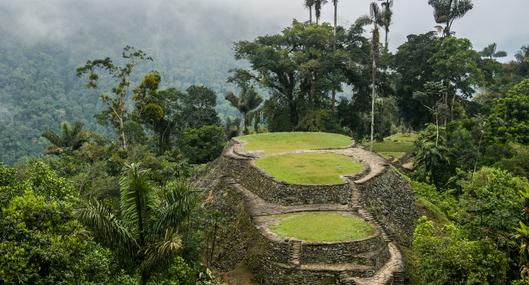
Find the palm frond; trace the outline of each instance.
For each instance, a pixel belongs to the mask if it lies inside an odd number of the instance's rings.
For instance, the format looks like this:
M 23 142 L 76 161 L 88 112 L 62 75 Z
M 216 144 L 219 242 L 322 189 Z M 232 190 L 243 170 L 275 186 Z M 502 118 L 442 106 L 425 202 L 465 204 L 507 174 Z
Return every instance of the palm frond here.
M 145 231 L 147 228 L 150 211 L 153 202 L 150 185 L 145 174 L 145 171 L 140 169 L 140 165 L 136 163 L 132 163 L 126 166 L 127 170 L 127 174 L 120 179 L 120 203 L 121 215 L 123 223 L 130 229 L 132 233 L 138 236 L 141 240 L 145 235 Z
M 188 183 L 184 181 L 178 181 L 168 184 L 160 199 L 160 205 L 158 205 L 156 222 L 154 224 L 154 232 L 161 233 L 168 228 L 178 228 L 190 215 L 196 207 L 198 203 L 198 197 L 194 188 Z
M 150 244 L 145 251 L 145 259 L 140 266 L 140 270 L 144 272 L 151 272 L 156 270 L 160 270 L 168 265 L 171 259 L 182 247 L 182 240 L 178 232 L 174 229 L 166 229 L 164 235 L 163 239 L 157 242 Z
M 128 256 L 134 256 L 138 249 L 138 245 L 134 237 L 124 225 L 120 221 L 116 216 L 103 205 L 97 201 L 85 204 L 75 211 L 80 221 L 93 231 L 96 236 L 104 243 L 113 248 L 119 249 Z
M 46 138 L 50 143 L 58 147 L 61 147 L 65 146 L 63 144 L 62 138 L 54 132 L 48 129 L 42 135 L 42 137 Z

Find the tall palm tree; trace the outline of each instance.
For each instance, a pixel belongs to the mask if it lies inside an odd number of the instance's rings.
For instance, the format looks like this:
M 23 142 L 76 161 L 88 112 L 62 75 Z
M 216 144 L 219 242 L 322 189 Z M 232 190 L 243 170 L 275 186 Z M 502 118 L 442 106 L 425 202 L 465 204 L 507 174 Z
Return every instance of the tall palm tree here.
M 58 134 L 48 129 L 41 135 L 48 140 L 51 144 L 46 148 L 45 153 L 50 154 L 58 155 L 62 153 L 68 153 L 79 149 L 82 145 L 88 141 L 90 135 L 84 128 L 84 124 L 80 122 L 75 122 L 73 127 L 67 122 L 61 123 L 60 131 Z
M 119 209 L 112 211 L 97 201 L 89 202 L 76 211 L 80 220 L 91 229 L 99 240 L 113 250 L 124 264 L 129 264 L 137 273 L 139 277 L 138 283 L 142 285 L 146 284 L 150 277 L 152 272 L 165 268 L 171 259 L 182 248 L 182 240 L 179 232 L 196 205 L 196 198 L 195 191 L 185 182 L 170 183 L 162 193 L 155 193 L 147 178 L 146 172 L 136 163 L 128 164 L 126 174 L 120 179 L 120 204 Z
M 334 13 L 334 26 L 333 24 L 334 28 L 333 31 L 335 39 L 335 43 L 336 41 L 336 37 L 337 21 L 337 16 L 338 4 L 338 0 L 331 0 L 333 1 Z
M 378 1 L 382 1 L 381 5 L 383 9 L 382 12 L 381 18 L 383 26 L 385 30 L 385 49 L 388 50 L 389 44 L 388 37 L 393 14 L 393 13 L 392 9 L 394 0 L 380 0 Z
M 375 1 L 370 4 L 370 20 L 373 25 L 372 38 L 372 43 L 371 41 L 372 49 L 371 51 L 372 55 L 372 81 L 371 116 L 371 121 L 370 144 L 370 151 L 374 150 L 373 149 L 374 141 L 375 117 L 375 110 L 376 88 L 376 81 L 377 63 L 379 58 L 380 48 L 380 39 L 379 26 L 383 26 L 382 14 L 378 5 Z
M 315 4 L 315 0 L 305 0 L 305 7 L 309 9 L 309 22 L 311 25 L 313 21 L 312 16 L 313 15 L 312 10 Z
M 428 4 L 434 8 L 434 16 L 436 23 L 440 24 L 444 24 L 443 32 L 444 36 L 448 36 L 452 34 L 451 28 L 455 20 L 461 18 L 469 11 L 473 8 L 472 0 L 428 0 Z
M 250 124 L 251 119 L 249 113 L 259 107 L 263 101 L 262 97 L 259 95 L 253 86 L 248 86 L 248 84 L 243 84 L 240 86 L 241 90 L 238 97 L 232 92 L 228 92 L 225 98 L 234 107 L 241 113 L 244 120 L 243 122 L 244 128 L 244 135 L 249 133 L 248 127 Z
M 338 4 L 338 0 L 331 0 L 333 1 L 334 13 L 333 33 L 333 51 L 336 51 L 337 33 L 337 14 Z M 334 109 L 336 102 L 336 90 L 334 87 L 332 90 L 332 106 Z
M 329 1 L 327 0 L 314 0 L 315 13 L 316 19 L 316 24 L 319 24 L 319 22 L 321 15 L 322 6 L 326 4 Z
M 506 57 L 507 55 L 508 54 L 504 51 L 498 51 L 497 49 L 497 45 L 496 43 L 492 43 L 483 49 L 480 53 L 481 56 L 484 57 L 491 59 L 496 58 Z

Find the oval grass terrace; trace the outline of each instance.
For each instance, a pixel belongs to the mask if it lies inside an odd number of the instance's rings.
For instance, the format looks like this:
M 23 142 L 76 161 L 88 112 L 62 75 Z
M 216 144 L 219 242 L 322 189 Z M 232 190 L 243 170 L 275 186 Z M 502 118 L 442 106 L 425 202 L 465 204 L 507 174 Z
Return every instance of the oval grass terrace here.
M 342 213 L 336 212 L 299 212 L 271 216 L 273 220 L 268 227 L 271 232 L 282 238 L 288 238 L 310 242 L 331 242 L 352 241 L 365 239 L 375 234 L 376 232 L 375 228 L 368 223 L 364 219 L 346 212 Z
M 312 153 L 295 153 L 269 156 L 265 156 L 256 160 L 255 165 L 269 175 L 275 178 L 276 180 L 290 184 L 309 185 L 323 185 L 342 184 L 347 182 L 343 176 L 352 176 L 357 174 L 364 169 L 364 165 L 346 156 L 333 153 Z
M 249 135 L 237 137 L 236 140 L 243 142 L 243 151 L 251 153 L 259 152 L 263 156 L 290 152 L 298 150 L 337 149 L 351 147 L 353 143 L 351 138 L 343 135 L 317 132 L 279 132 L 275 133 L 268 133 Z

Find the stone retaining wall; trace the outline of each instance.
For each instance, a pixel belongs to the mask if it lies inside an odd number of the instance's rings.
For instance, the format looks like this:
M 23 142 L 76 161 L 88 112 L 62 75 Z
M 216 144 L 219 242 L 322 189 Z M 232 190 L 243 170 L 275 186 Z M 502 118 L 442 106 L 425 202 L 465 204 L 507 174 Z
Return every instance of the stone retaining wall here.
M 363 183 L 356 186 L 360 193 L 360 201 L 363 207 L 372 214 L 379 224 L 391 238 L 404 245 L 410 245 L 415 227 L 419 214 L 416 205 L 416 201 L 414 193 L 410 186 L 400 175 L 390 168 L 386 168 L 386 170 L 379 175 Z
M 321 204 L 340 204 L 344 205 L 349 203 L 351 199 L 351 187 L 349 183 L 345 182 L 343 184 L 329 185 L 301 185 L 289 184 L 277 181 L 261 170 L 253 164 L 252 160 L 246 159 L 242 159 L 228 158 L 231 165 L 230 175 L 239 181 L 240 184 L 260 197 L 264 200 L 268 202 L 287 206 L 292 205 Z
M 377 265 L 383 264 L 387 259 L 388 255 L 386 243 L 379 233 L 375 236 L 364 240 L 343 242 L 339 243 L 309 243 L 303 242 L 300 259 L 301 263 L 355 263 L 374 266 L 378 269 Z M 364 255 L 367 253 L 372 253 L 372 256 Z

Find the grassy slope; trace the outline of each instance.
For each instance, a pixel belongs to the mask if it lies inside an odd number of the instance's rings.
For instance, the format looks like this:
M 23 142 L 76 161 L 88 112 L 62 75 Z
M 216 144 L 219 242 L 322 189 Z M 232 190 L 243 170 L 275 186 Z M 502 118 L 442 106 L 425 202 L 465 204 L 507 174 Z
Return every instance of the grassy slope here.
M 245 149 L 248 151 L 263 151 L 267 154 L 275 154 L 283 152 L 287 152 L 297 150 L 320 149 L 329 148 L 342 148 L 352 145 L 352 139 L 343 135 L 327 133 L 295 132 L 280 132 L 276 133 L 268 133 L 244 136 L 239 137 L 237 138 L 246 142 Z
M 300 213 L 281 215 L 277 216 L 280 220 L 278 224 L 270 227 L 272 231 L 282 237 L 289 237 L 307 241 L 334 241 L 357 240 L 371 236 L 375 231 L 370 225 L 360 218 L 337 213 L 319 212 L 313 212 L 311 213 Z
M 363 169 L 363 165 L 359 162 L 355 162 L 349 157 L 332 153 L 304 153 L 300 154 L 290 154 L 275 156 L 266 156 L 257 160 L 256 165 L 270 175 L 281 181 L 292 184 L 337 184 L 344 183 L 344 180 L 339 176 L 344 175 L 352 175 L 358 173 Z
M 378 153 L 385 158 L 389 160 L 399 159 L 405 154 L 413 149 L 414 143 L 418 135 L 415 134 L 396 134 L 385 138 L 383 142 L 375 142 L 373 150 Z

